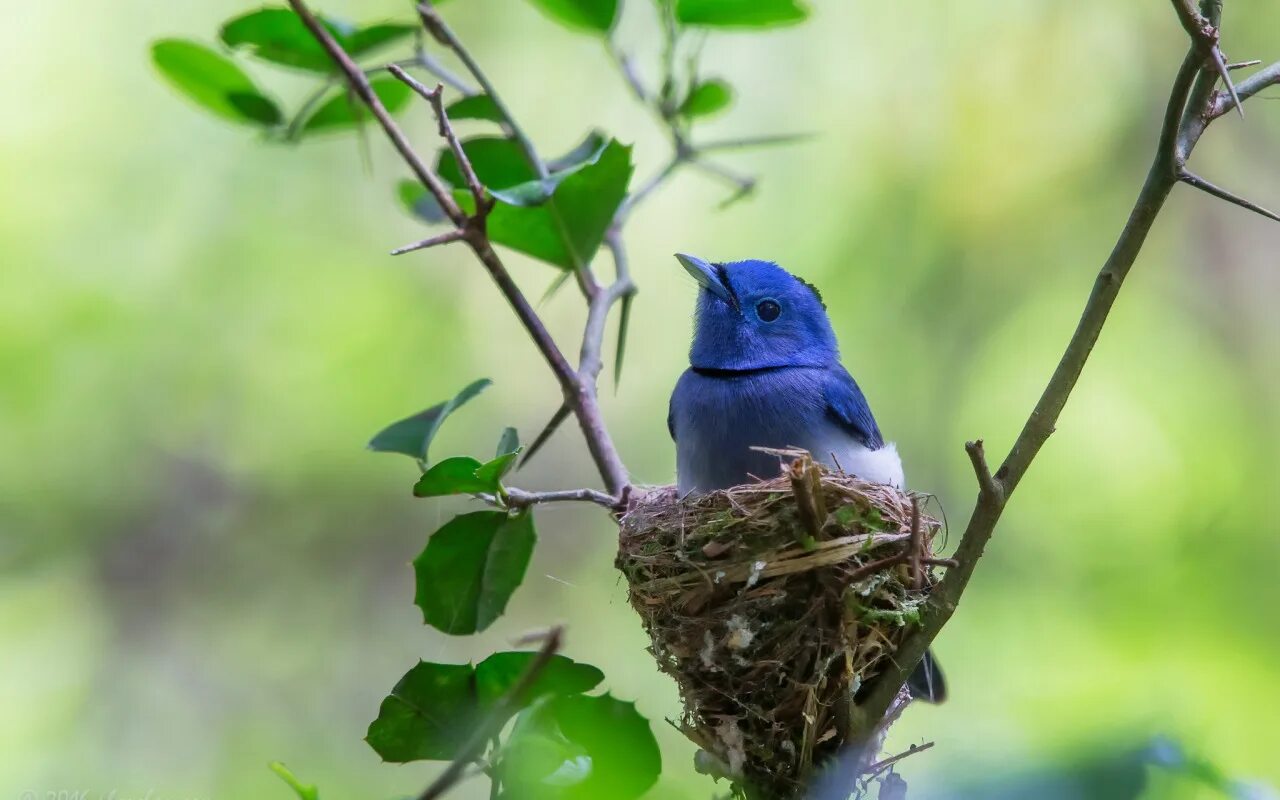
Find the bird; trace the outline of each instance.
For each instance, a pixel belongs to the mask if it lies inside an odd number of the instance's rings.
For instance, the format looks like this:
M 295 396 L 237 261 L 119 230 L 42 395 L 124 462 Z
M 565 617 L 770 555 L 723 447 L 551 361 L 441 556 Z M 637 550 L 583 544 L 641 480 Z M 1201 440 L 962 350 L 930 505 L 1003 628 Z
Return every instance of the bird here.
M 906 480 L 895 444 L 886 443 L 860 387 L 841 362 L 837 341 L 823 300 L 817 288 L 770 261 L 754 260 L 717 263 L 679 252 L 675 257 L 699 285 L 689 365 L 677 381 L 669 405 L 668 428 L 676 447 L 676 489 L 681 496 L 724 489 L 779 473 L 779 457 L 752 448 L 802 448 L 828 466 L 841 469 L 868 481 L 903 488 Z M 945 682 L 933 654 L 927 653 L 906 683 L 914 698 L 939 703 L 946 697 Z

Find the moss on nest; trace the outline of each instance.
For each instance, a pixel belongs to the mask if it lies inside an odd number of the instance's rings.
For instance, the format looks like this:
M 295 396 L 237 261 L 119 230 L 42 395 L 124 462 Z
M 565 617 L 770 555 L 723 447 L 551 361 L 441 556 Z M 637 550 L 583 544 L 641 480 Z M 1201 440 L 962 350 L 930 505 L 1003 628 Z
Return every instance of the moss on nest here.
M 659 666 L 676 680 L 686 709 L 679 728 L 753 796 L 784 798 L 800 795 L 812 770 L 840 749 L 850 699 L 878 673 L 917 617 L 935 577 L 924 568 L 917 588 L 915 571 L 905 556 L 912 544 L 913 496 L 824 467 L 800 453 L 782 477 L 683 499 L 669 486 L 638 494 L 623 519 L 617 565 L 628 579 L 630 601 L 643 619 Z M 920 514 L 920 555 L 928 559 L 939 522 Z

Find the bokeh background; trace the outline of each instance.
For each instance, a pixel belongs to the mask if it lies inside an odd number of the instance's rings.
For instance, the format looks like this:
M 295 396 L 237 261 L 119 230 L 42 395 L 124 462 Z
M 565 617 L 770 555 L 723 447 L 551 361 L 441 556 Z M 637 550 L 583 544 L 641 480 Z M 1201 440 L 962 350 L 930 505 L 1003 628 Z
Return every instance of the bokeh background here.
M 401 796 L 421 790 L 437 767 L 382 765 L 361 739 L 381 697 L 415 660 L 477 659 L 537 625 L 568 623 L 568 655 L 602 666 L 612 693 L 638 700 L 664 746 L 664 777 L 652 798 L 709 797 L 718 787 L 690 770 L 693 747 L 661 720 L 679 712 L 674 686 L 654 668 L 614 567 L 612 525 L 598 509 L 548 508 L 539 512 L 540 546 L 509 615 L 480 637 L 450 638 L 420 624 L 408 564 L 432 530 L 465 502 L 414 501 L 408 460 L 361 450 L 374 430 L 488 375 L 496 385 L 447 423 L 435 452 L 488 452 L 504 424 L 530 437 L 556 406 L 558 390 L 485 276 L 460 248 L 391 260 L 385 251 L 425 232 L 399 209 L 390 188 L 403 169 L 376 135 L 368 170 L 351 135 L 284 147 L 208 117 L 158 79 L 147 58 L 152 39 L 176 34 L 212 42 L 218 22 L 250 7 L 236 0 L 10 4 L 1 30 L 0 263 L 0 798 L 66 788 L 154 797 L 288 797 L 265 763 L 281 758 L 329 798 Z M 628 366 L 620 387 L 603 386 L 608 421 L 637 480 L 669 482 L 674 456 L 665 428 L 667 394 L 684 365 L 694 287 L 669 254 L 773 258 L 822 287 L 849 365 L 905 459 L 910 484 L 938 493 L 956 538 L 976 494 L 961 442 L 979 435 L 1002 454 L 1043 386 L 1143 177 L 1185 38 L 1167 3 L 1096 0 L 897 4 L 816 0 L 809 23 L 768 34 L 712 34 L 703 63 L 739 88 L 735 107 L 705 127 L 709 137 L 811 131 L 812 141 L 722 159 L 762 180 L 754 198 L 719 211 L 725 185 L 684 172 L 638 212 L 627 236 L 639 285 Z M 1044 771 L 1086 769 L 1165 734 L 1240 779 L 1280 784 L 1280 539 L 1273 502 L 1280 486 L 1279 227 L 1182 187 L 1159 221 L 1060 425 L 1013 501 L 957 615 L 937 643 L 954 695 L 944 707 L 910 709 L 892 743 L 938 742 L 901 768 L 918 797 L 988 796 Z M 474 0 L 444 10 L 546 151 L 566 150 L 592 125 L 634 142 L 639 177 L 666 159 L 664 138 L 625 91 L 596 40 L 566 32 L 517 0 Z M 1280 104 L 1260 99 L 1212 128 L 1194 157 L 1201 172 L 1270 206 L 1280 206 Z M 1280 6 L 1265 0 L 1231 0 L 1224 46 L 1232 58 L 1280 59 Z M 517 481 L 528 489 L 592 484 L 594 476 L 570 424 Z M 652 81 L 658 43 L 649 5 L 632 0 L 622 38 Z M 321 8 L 362 21 L 409 16 L 404 2 L 334 0 Z M 572 342 L 584 314 L 571 289 L 542 306 L 554 332 Z M 511 255 L 514 274 L 534 297 L 555 277 L 551 268 Z M 261 68 L 258 78 L 296 103 L 302 84 Z M 424 148 L 434 142 L 425 107 L 404 116 Z M 1148 796 L 1197 797 L 1207 790 L 1166 783 Z

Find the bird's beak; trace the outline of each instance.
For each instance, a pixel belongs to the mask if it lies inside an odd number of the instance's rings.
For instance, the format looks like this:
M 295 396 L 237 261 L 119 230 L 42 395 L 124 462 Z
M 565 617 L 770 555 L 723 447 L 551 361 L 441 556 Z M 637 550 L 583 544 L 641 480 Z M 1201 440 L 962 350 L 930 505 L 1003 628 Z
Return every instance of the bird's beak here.
M 706 261 L 697 257 L 681 253 L 676 253 L 675 257 L 690 275 L 694 277 L 700 285 L 730 305 L 736 306 L 735 300 L 729 290 L 720 281 L 714 266 Z

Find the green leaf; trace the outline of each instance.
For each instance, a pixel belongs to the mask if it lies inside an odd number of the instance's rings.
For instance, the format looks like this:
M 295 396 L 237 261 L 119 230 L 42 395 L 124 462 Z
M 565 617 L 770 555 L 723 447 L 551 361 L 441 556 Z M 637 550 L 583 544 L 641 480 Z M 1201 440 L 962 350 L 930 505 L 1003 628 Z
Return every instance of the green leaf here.
M 518 145 L 503 137 L 485 136 L 472 138 L 462 142 L 462 148 L 482 184 L 490 190 L 507 188 L 536 179 L 536 174 L 528 164 Z M 441 151 L 436 167 L 437 174 L 454 188 L 465 188 L 465 181 L 453 152 L 447 148 Z
M 593 130 L 577 145 L 565 154 L 547 161 L 548 171 L 554 173 L 564 171 L 588 161 L 594 161 L 609 140 L 599 130 Z
M 618 0 L 529 0 L 535 6 L 552 19 L 571 28 L 590 32 L 606 34 L 611 30 L 616 20 L 619 4 Z
M 318 788 L 314 785 L 304 784 L 281 762 L 274 761 L 269 764 L 269 768 L 287 784 L 291 787 L 300 800 L 319 800 Z
M 252 55 L 265 61 L 315 72 L 328 73 L 336 71 L 332 59 L 293 11 L 286 8 L 272 7 L 250 12 L 230 20 L 221 29 L 220 38 L 229 47 L 243 49 Z M 332 18 L 321 17 L 321 22 L 348 54 L 354 58 L 362 57 L 383 46 L 411 35 L 416 28 L 410 25 L 385 23 L 359 28 Z
M 524 697 L 515 699 L 518 706 L 524 706 L 544 695 L 566 695 L 582 693 L 591 690 L 603 680 L 604 674 L 592 665 L 578 663 L 569 658 L 557 654 L 552 656 Z M 492 654 L 477 665 L 475 684 L 480 704 L 490 706 L 513 688 L 537 654 L 529 651 L 509 651 Z
M 469 664 L 453 665 L 420 662 L 397 683 L 381 704 L 378 716 L 369 726 L 365 740 L 384 761 L 399 763 L 421 760 L 452 760 L 483 713 L 476 702 L 473 668 Z
M 334 68 L 332 60 L 293 11 L 283 8 L 264 8 L 234 18 L 224 23 L 219 35 L 223 43 L 232 48 L 242 48 L 255 57 L 278 64 L 319 72 L 331 72 Z M 340 35 L 330 26 L 330 31 L 338 39 Z
M 514 427 L 506 427 L 503 431 L 497 445 L 495 456 L 501 456 L 517 452 L 520 448 L 518 433 Z
M 224 118 L 238 122 L 264 126 L 275 126 L 284 118 L 276 103 L 260 91 L 251 79 L 235 64 L 220 54 L 196 42 L 176 39 L 166 39 L 153 43 L 151 51 L 153 63 L 165 78 L 181 92 L 207 110 Z
M 464 456 L 448 458 L 434 465 L 424 473 L 414 486 L 413 492 L 416 497 L 429 497 L 461 494 L 498 493 L 501 487 L 501 481 L 514 465 L 519 456 L 519 449 L 482 464 L 474 458 Z
M 476 666 L 439 664 L 420 662 L 402 678 L 381 705 L 377 719 L 369 727 L 366 740 L 385 761 L 402 762 L 419 760 L 451 760 L 456 756 L 461 745 L 498 700 L 511 691 L 536 654 L 531 652 L 495 652 Z M 518 711 L 541 697 L 573 694 L 593 689 L 603 678 L 603 674 L 596 668 L 557 654 L 552 656 L 524 697 L 513 698 L 512 711 Z
M 501 481 L 515 465 L 520 453 L 519 449 L 512 452 L 501 455 L 477 468 L 475 475 L 478 480 L 491 484 L 493 488 L 488 491 L 497 491 Z
M 589 263 L 602 242 L 606 230 L 625 195 L 632 172 L 629 148 L 612 140 L 593 160 L 556 178 L 552 193 L 545 201 L 529 206 L 504 202 L 501 196 L 487 219 L 488 231 L 492 241 L 564 269 L 577 269 Z M 455 196 L 468 212 L 473 210 L 474 202 L 466 192 L 458 191 Z
M 477 477 L 477 470 L 483 465 L 477 460 L 471 457 L 461 456 L 446 459 L 434 465 L 424 473 L 414 486 L 413 493 L 415 497 L 430 497 L 460 494 L 471 494 L 495 491 L 496 482 Z
M 679 114 L 689 119 L 713 115 L 725 109 L 731 104 L 733 95 L 732 89 L 725 81 L 718 79 L 713 79 L 696 84 L 678 110 Z
M 392 424 L 375 435 L 368 445 L 369 449 L 378 452 L 391 452 L 400 453 L 425 461 L 431 441 L 446 417 L 493 383 L 486 378 L 471 383 L 450 400 L 439 404 Z
M 366 55 L 386 45 L 413 35 L 418 28 L 414 25 L 395 23 L 380 23 L 358 29 L 346 36 L 342 43 L 348 54 L 357 57 Z
M 502 511 L 481 511 L 457 516 L 433 534 L 423 552 L 414 561 L 416 584 L 415 602 L 423 611 L 425 623 L 449 634 L 464 635 L 485 630 L 502 614 L 512 594 L 523 580 L 536 538 L 531 514 L 527 511 L 511 516 Z
M 675 14 L 677 21 L 683 24 L 719 27 L 770 27 L 797 23 L 806 19 L 809 13 L 808 9 L 796 0 L 676 0 Z
M 422 221 L 432 224 L 444 222 L 446 218 L 443 210 L 433 195 L 418 180 L 403 179 L 397 185 L 397 195 L 402 205 L 410 215 Z
M 661 770 L 660 752 L 648 721 L 636 711 L 634 703 L 621 702 L 607 694 L 597 697 L 578 694 L 548 698 L 520 714 L 500 761 L 506 798 L 573 800 L 635 800 L 655 784 Z
M 449 120 L 477 119 L 498 122 L 504 121 L 502 115 L 490 97 L 484 93 L 458 99 L 445 108 Z
M 303 132 L 309 134 L 352 126 L 370 118 L 370 113 L 361 100 L 343 88 L 339 88 L 309 116 L 303 125 Z M 411 88 L 392 77 L 381 77 L 371 81 L 370 85 L 388 112 L 395 113 L 406 106 L 412 94 Z

